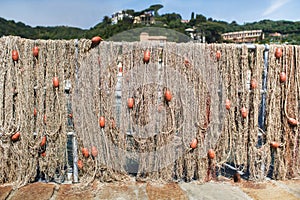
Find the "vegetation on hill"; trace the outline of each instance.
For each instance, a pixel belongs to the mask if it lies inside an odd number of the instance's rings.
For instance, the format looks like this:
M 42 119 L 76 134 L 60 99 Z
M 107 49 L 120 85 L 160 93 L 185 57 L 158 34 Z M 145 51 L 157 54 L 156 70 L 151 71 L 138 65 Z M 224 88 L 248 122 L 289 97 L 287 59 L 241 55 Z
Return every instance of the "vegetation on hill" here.
M 40 26 L 34 27 L 28 26 L 21 22 L 16 22 L 12 20 L 6 20 L 0 17 L 0 36 L 7 35 L 17 35 L 25 38 L 36 39 L 63 39 L 86 38 L 90 38 L 95 35 L 101 35 L 105 40 L 121 32 L 137 28 L 150 27 L 155 27 L 171 29 L 179 32 L 188 35 L 184 30 L 188 28 L 194 28 L 197 34 L 206 38 L 206 42 L 210 43 L 215 42 L 224 42 L 222 39 L 221 34 L 227 32 L 258 29 L 264 30 L 265 38 L 261 43 L 279 43 L 300 44 L 300 22 L 284 21 L 285 20 L 278 21 L 264 20 L 257 22 L 247 23 L 240 25 L 233 21 L 229 23 L 224 21 L 215 20 L 211 18 L 207 18 L 200 14 L 191 13 L 191 17 L 188 21 L 182 22 L 182 18 L 180 14 L 176 13 L 168 13 L 160 15 L 158 12 L 164 5 L 157 4 L 151 6 L 148 8 L 141 11 L 135 11 L 131 9 L 122 11 L 130 16 L 125 17 L 116 24 L 112 24 L 111 18 L 107 16 L 104 17 L 102 21 L 95 26 L 87 30 L 73 27 L 62 26 L 50 27 L 44 27 Z M 138 17 L 146 12 L 152 13 L 156 23 L 134 23 L 134 17 Z M 270 37 L 270 33 L 280 33 L 281 37 Z

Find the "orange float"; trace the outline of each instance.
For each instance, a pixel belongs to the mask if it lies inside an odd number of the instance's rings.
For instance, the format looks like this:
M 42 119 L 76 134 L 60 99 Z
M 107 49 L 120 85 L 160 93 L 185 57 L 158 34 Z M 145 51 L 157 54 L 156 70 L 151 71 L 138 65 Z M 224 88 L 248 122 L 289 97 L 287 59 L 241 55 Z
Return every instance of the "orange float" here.
M 248 110 L 244 107 L 242 107 L 240 111 L 241 111 L 241 114 L 243 118 L 246 118 L 248 114 Z
M 170 102 L 172 99 L 172 95 L 170 91 L 168 90 L 166 90 L 164 94 L 164 97 L 167 102 Z
M 77 165 L 78 169 L 82 170 L 83 168 L 83 161 L 82 160 L 78 160 L 77 163 Z
M 47 139 L 46 135 L 44 137 L 43 135 L 40 145 L 42 147 L 46 145 Z
M 134 107 L 134 98 L 130 97 L 129 99 L 128 97 L 127 104 L 128 108 L 131 109 Z
M 88 158 L 89 156 L 89 152 L 87 148 L 82 148 L 82 153 L 85 158 Z
M 99 126 L 102 128 L 106 127 L 105 126 L 105 117 L 104 116 L 100 116 L 99 121 Z
M 286 74 L 285 72 L 281 72 L 280 75 L 280 81 L 281 83 L 286 82 L 287 79 Z
M 228 99 L 226 99 L 225 104 L 225 108 L 228 110 L 230 110 L 231 106 L 231 101 Z
M 214 159 L 215 157 L 215 153 L 213 149 L 209 149 L 207 155 L 209 159 Z
M 257 83 L 256 79 L 251 79 L 250 83 L 251 89 L 256 89 L 258 84 Z
M 18 141 L 20 137 L 21 133 L 20 135 L 20 132 L 17 132 L 11 136 L 11 140 L 14 142 Z
M 283 51 L 282 53 L 282 48 L 276 48 L 275 51 L 275 57 L 278 59 L 282 57 Z
M 18 61 L 19 57 L 18 51 L 17 50 L 13 50 L 12 53 L 12 57 L 13 61 Z
M 288 118 L 288 123 L 293 126 L 299 125 L 297 124 L 299 123 L 296 119 L 292 118 Z
M 92 45 L 94 45 L 94 46 L 99 44 L 103 39 L 99 36 L 95 36 L 90 40 L 92 41 Z
M 58 77 L 55 76 L 55 78 L 54 76 L 52 82 L 53 80 L 53 87 L 55 88 L 59 87 L 59 81 Z
M 216 52 L 216 57 L 217 61 L 219 61 L 221 57 L 221 52 L 222 51 L 218 50 Z
M 39 48 L 36 46 L 34 46 L 32 52 L 33 50 L 33 55 L 34 57 L 38 57 L 39 52 Z
M 33 113 L 34 117 L 38 116 L 37 115 L 37 109 L 35 107 Z
M 197 148 L 198 142 L 198 141 L 195 137 L 190 144 L 190 148 L 194 149 Z
M 270 143 L 270 145 L 272 148 L 276 148 L 280 147 L 280 143 L 273 141 Z
M 144 55 L 143 60 L 144 63 L 149 63 L 150 59 L 150 55 L 151 55 L 149 50 L 148 49 L 144 51 Z

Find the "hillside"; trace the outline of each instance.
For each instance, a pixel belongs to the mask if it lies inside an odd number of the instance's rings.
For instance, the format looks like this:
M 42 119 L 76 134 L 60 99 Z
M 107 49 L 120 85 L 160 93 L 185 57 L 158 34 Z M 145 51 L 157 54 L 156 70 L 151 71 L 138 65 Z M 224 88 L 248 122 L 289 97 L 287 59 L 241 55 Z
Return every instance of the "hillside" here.
M 159 4 L 153 5 L 146 9 L 141 11 L 125 10 L 120 14 L 126 14 L 126 16 L 121 20 L 114 22 L 112 18 L 105 16 L 101 22 L 88 30 L 84 30 L 79 28 L 63 26 L 49 27 L 44 27 L 40 26 L 34 27 L 29 26 L 21 22 L 17 22 L 0 18 L 0 36 L 7 35 L 15 35 L 31 39 L 63 39 L 86 38 L 90 38 L 95 35 L 101 35 L 104 39 L 108 39 L 121 32 L 137 28 L 148 27 L 155 27 L 171 29 L 187 35 L 185 29 L 193 27 L 200 36 L 205 36 L 206 42 L 210 43 L 215 42 L 227 42 L 222 40 L 221 34 L 227 32 L 246 30 L 260 29 L 264 31 L 266 38 L 260 43 L 279 43 L 300 44 L 300 22 L 263 20 L 258 22 L 246 23 L 242 25 L 237 24 L 235 21 L 228 23 L 229 22 L 215 20 L 211 18 L 207 18 L 200 14 L 191 13 L 191 17 L 189 20 L 183 21 L 181 15 L 176 13 L 168 13 L 160 15 L 158 14 L 158 10 L 164 6 Z M 136 23 L 134 19 L 146 13 L 149 21 L 143 21 Z M 280 33 L 281 37 L 272 37 L 268 35 L 274 33 Z

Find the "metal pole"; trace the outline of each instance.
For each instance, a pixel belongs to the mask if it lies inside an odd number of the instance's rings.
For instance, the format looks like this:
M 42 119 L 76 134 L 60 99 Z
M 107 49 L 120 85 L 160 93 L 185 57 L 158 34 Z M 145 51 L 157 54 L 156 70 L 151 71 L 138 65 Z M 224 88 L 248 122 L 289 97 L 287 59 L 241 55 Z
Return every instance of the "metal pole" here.
M 264 69 L 262 85 L 262 91 L 263 89 L 262 96 L 261 105 L 261 109 L 259 117 L 259 125 L 262 130 L 265 131 L 265 124 L 266 106 L 266 98 L 267 84 L 268 66 L 269 49 L 269 45 L 265 45 L 264 56 Z M 262 162 L 261 169 L 262 174 L 260 175 L 263 177 L 265 177 L 265 164 L 266 163 Z M 262 135 L 261 135 L 258 141 L 258 145 L 262 147 L 263 143 Z
M 264 69 L 262 85 L 262 94 L 261 107 L 259 119 L 259 125 L 262 130 L 265 131 L 265 124 L 266 100 L 267 82 L 268 66 L 269 48 L 269 46 L 267 45 L 265 45 L 264 56 Z
M 76 183 L 79 181 L 78 178 L 78 169 L 77 164 L 78 160 L 77 149 L 77 142 L 76 135 L 77 134 L 73 133 L 73 182 Z
M 79 181 L 78 178 L 78 169 L 77 164 L 78 160 L 77 149 L 77 141 L 75 131 L 73 134 L 73 182 L 77 183 Z M 75 72 L 75 81 L 78 81 L 78 41 L 76 38 L 75 43 L 75 63 L 76 67 Z M 75 93 L 76 95 L 76 92 Z M 74 126 L 73 127 L 74 129 Z

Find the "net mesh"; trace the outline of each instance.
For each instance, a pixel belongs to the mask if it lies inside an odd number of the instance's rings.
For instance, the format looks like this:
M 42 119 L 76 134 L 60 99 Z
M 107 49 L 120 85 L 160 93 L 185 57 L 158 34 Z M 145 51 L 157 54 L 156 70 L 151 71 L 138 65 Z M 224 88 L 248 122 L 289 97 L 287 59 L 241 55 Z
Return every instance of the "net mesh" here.
M 86 58 L 79 71 L 78 88 L 73 104 L 78 105 L 74 111 L 76 128 L 78 135 L 82 140 L 83 147 L 90 149 L 94 145 L 101 156 L 88 158 L 96 162 L 97 170 L 105 165 L 110 171 L 125 172 L 132 174 L 137 174 L 138 178 L 164 179 L 171 180 L 176 176 L 179 180 L 185 178 L 189 180 L 202 176 L 197 171 L 198 165 L 197 161 L 199 157 L 206 157 L 207 150 L 214 147 L 215 142 L 221 131 L 222 110 L 218 112 L 222 97 L 219 93 L 221 88 L 221 79 L 208 52 L 207 46 L 199 45 L 179 45 L 175 43 L 160 44 L 146 43 L 104 43 Z M 196 138 L 199 142 L 199 149 L 190 150 L 190 142 Z M 164 99 L 164 94 L 167 90 L 172 92 L 172 99 L 169 103 Z M 150 63 L 143 62 L 144 51 L 150 51 Z M 105 117 L 107 125 L 103 128 L 99 125 L 98 120 L 101 116 Z M 134 106 L 131 110 L 126 103 L 129 98 L 134 98 Z M 185 174 L 185 166 L 190 168 L 189 174 Z M 82 155 L 80 159 L 84 159 Z
M 90 40 L 30 40 L 9 36 L 0 38 L 0 106 L 0 183 L 12 183 L 18 187 L 42 177 L 48 180 L 53 180 L 58 176 L 66 176 L 68 164 L 67 132 L 74 132 L 78 143 L 78 162 L 80 182 L 89 183 L 96 179 L 107 182 L 124 180 L 133 175 L 140 180 L 172 181 L 177 180 L 189 181 L 194 180 L 205 181 L 214 178 L 216 172 L 222 169 L 224 163 L 230 163 L 242 172 L 248 173 L 251 180 L 264 180 L 266 176 L 280 180 L 298 177 L 300 172 L 299 151 L 299 135 L 298 126 L 290 123 L 291 118 L 298 120 L 299 112 L 299 46 L 283 45 L 269 45 L 267 64 L 266 91 L 263 91 L 265 46 L 255 45 L 254 49 L 248 49 L 246 45 L 225 44 L 165 43 L 150 43 L 104 42 L 92 49 Z M 17 50 L 19 54 L 19 61 L 12 61 L 12 50 Z M 32 56 L 32 49 L 35 45 L 39 47 L 39 57 Z M 287 82 L 280 82 L 279 72 L 286 72 Z M 280 59 L 274 56 L 277 48 L 282 48 L 283 55 Z M 209 149 L 213 149 L 216 156 L 212 159 L 208 158 L 207 153 Z M 58 77 L 60 87 L 53 87 L 53 77 Z M 150 62 L 144 59 L 144 51 L 150 51 Z M 225 109 L 225 99 L 231 100 L 230 110 Z M 134 98 L 133 108 L 128 107 L 128 98 Z M 170 102 L 165 96 L 165 91 L 170 91 L 172 96 Z M 18 131 L 21 137 L 14 142 L 12 138 Z M 83 147 L 89 151 L 89 156 L 85 157 L 82 152 Z M 272 141 L 280 144 L 278 148 L 270 147 Z M 246 118 L 240 113 L 243 106 L 247 112 Z M 191 142 L 197 140 L 197 148 L 192 148 Z M 221 51 L 221 58 L 217 59 L 215 53 Z M 70 90 L 65 90 L 68 84 L 72 86 Z M 102 116 L 105 120 L 104 127 L 101 120 Z

